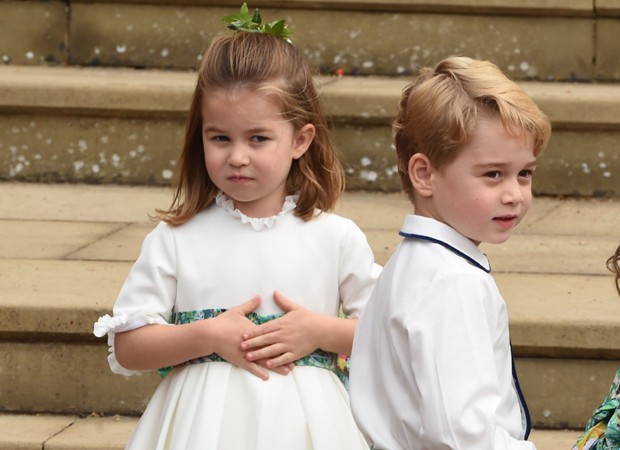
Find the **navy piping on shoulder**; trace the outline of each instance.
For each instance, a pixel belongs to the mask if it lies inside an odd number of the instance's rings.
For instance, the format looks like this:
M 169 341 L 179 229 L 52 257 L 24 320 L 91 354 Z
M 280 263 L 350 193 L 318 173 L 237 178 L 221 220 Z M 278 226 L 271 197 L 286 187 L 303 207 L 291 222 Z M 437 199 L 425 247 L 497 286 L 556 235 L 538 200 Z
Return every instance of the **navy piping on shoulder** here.
M 454 247 L 443 241 L 427 236 L 407 233 L 400 231 L 399 234 L 404 237 L 417 239 L 429 241 L 440 245 L 467 260 L 468 262 L 482 270 L 487 273 L 491 272 L 490 268 L 488 269 L 475 260 L 468 255 Z

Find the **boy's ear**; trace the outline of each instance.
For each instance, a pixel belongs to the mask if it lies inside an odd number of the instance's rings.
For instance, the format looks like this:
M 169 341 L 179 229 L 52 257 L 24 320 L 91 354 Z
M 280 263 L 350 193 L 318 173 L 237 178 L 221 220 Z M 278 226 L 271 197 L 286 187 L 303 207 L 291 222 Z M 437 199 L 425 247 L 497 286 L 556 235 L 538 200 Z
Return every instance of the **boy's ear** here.
M 307 151 L 315 136 L 316 132 L 314 125 L 308 123 L 302 127 L 297 131 L 295 135 L 295 139 L 293 145 L 293 159 L 298 159 Z
M 416 154 L 412 155 L 408 164 L 408 175 L 414 189 L 418 194 L 424 197 L 430 197 L 432 194 L 432 175 L 435 170 L 427 156 L 417 152 Z

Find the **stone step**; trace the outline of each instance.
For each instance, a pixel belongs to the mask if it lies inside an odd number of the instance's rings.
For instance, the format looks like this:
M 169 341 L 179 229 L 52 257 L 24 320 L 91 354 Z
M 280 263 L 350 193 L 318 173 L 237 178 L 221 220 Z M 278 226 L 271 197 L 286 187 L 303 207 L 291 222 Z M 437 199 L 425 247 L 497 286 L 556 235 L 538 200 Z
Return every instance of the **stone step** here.
M 620 65 L 616 43 L 620 29 L 618 0 L 547 0 L 543 2 L 532 0 L 405 0 L 324 1 L 304 0 L 260 0 L 250 3 L 250 7 L 260 7 L 266 21 L 285 17 L 299 45 L 314 66 L 327 74 L 341 68 L 347 74 L 374 75 L 400 75 L 452 54 L 464 54 L 492 60 L 518 79 L 620 81 Z M 0 30 L 0 57 L 5 65 L 62 65 L 129 67 L 185 70 L 194 68 L 206 42 L 216 34 L 226 30 L 221 18 L 238 10 L 240 1 L 201 2 L 194 0 L 118 0 L 66 2 L 58 0 L 1 0 L 0 17 L 6 18 Z
M 156 374 L 125 378 L 109 372 L 106 341 L 92 337 L 92 326 L 98 317 L 109 312 L 145 235 L 154 225 L 147 217 L 156 207 L 167 207 L 172 192 L 167 188 L 13 183 L 0 183 L 0 336 L 0 410 L 24 413 L 103 414 L 140 415 L 160 379 Z M 620 221 L 620 199 L 564 199 L 537 197 L 528 216 L 507 244 L 484 247 L 491 260 L 496 280 L 509 306 L 512 339 L 521 381 L 537 428 L 580 428 L 603 397 L 620 362 L 620 333 L 616 318 L 620 316 L 620 305 L 603 262 L 617 245 L 617 228 Z M 411 207 L 402 195 L 347 190 L 337 212 L 356 221 L 365 232 L 380 264 L 385 262 L 400 240 L 397 231 Z
M 170 183 L 183 142 L 184 123 L 196 75 L 189 72 L 101 68 L 0 66 L 0 180 L 165 185 Z M 554 131 L 548 147 L 540 157 L 534 187 L 538 195 L 620 196 L 620 146 L 620 84 L 595 84 L 522 81 L 521 85 L 550 117 Z M 390 124 L 395 114 L 400 93 L 410 77 L 350 77 L 321 76 L 316 79 L 322 90 L 325 109 L 333 126 L 332 134 L 346 168 L 348 188 L 394 192 L 401 189 L 391 142 Z
M 137 422 L 137 418 L 122 416 L 100 417 L 95 415 L 87 417 L 52 415 L 13 415 L 0 413 L 0 450 L 30 449 L 63 450 L 122 450 Z M 538 450 L 554 450 L 571 448 L 580 433 L 574 430 L 550 430 L 534 429 L 529 439 L 536 444 Z

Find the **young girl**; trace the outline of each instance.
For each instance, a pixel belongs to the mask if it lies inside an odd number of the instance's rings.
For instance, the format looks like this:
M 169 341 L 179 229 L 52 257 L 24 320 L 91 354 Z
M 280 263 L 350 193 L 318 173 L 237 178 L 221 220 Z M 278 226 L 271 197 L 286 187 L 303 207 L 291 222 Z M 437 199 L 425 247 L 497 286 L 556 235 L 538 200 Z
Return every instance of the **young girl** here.
M 573 450 L 612 450 L 620 448 L 620 368 L 618 370 L 607 395 L 603 402 L 593 414 L 586 425 L 585 432 L 582 434 L 573 448 Z M 607 261 L 607 267 L 615 276 L 615 288 L 620 295 L 620 245 L 615 252 Z
M 350 414 L 347 392 L 334 372 L 336 353 L 350 354 L 356 321 L 338 317 L 342 311 L 348 318 L 356 318 L 369 296 L 379 272 L 364 234 L 352 221 L 326 212 L 333 208 L 342 189 L 343 175 L 331 144 L 309 68 L 294 45 L 272 32 L 236 32 L 213 40 L 202 61 L 187 123 L 186 138 L 181 158 L 179 184 L 170 210 L 160 211 L 162 222 L 148 235 L 114 306 L 113 317 L 103 316 L 94 327 L 96 336 L 107 334 L 110 347 L 109 363 L 114 372 L 127 375 L 168 366 L 169 372 L 155 392 L 128 445 L 129 449 L 226 449 L 237 450 L 260 449 L 368 449 Z

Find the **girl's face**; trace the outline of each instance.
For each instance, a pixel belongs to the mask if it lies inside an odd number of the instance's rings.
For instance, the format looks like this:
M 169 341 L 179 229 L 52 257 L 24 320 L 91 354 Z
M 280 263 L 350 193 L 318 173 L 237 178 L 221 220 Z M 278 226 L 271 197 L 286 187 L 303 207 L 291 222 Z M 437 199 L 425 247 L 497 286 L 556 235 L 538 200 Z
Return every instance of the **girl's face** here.
M 293 160 L 301 157 L 308 148 L 314 137 L 314 125 L 307 124 L 299 130 L 295 130 L 292 124 L 283 117 L 282 110 L 275 98 L 255 90 L 243 89 L 219 90 L 203 96 L 202 107 L 202 128 L 203 146 L 207 172 L 214 183 L 234 203 L 235 207 L 248 216 L 253 217 L 268 217 L 280 213 L 286 194 L 286 181 Z
M 451 226 L 477 244 L 481 242 L 500 243 L 507 240 L 515 227 L 524 217 L 530 206 L 532 198 L 531 187 L 532 177 L 536 164 L 531 137 L 526 138 L 511 135 L 506 132 L 499 119 L 480 119 L 476 130 L 469 143 L 460 149 L 456 158 L 440 170 L 433 170 L 431 178 L 432 192 L 426 214 Z

